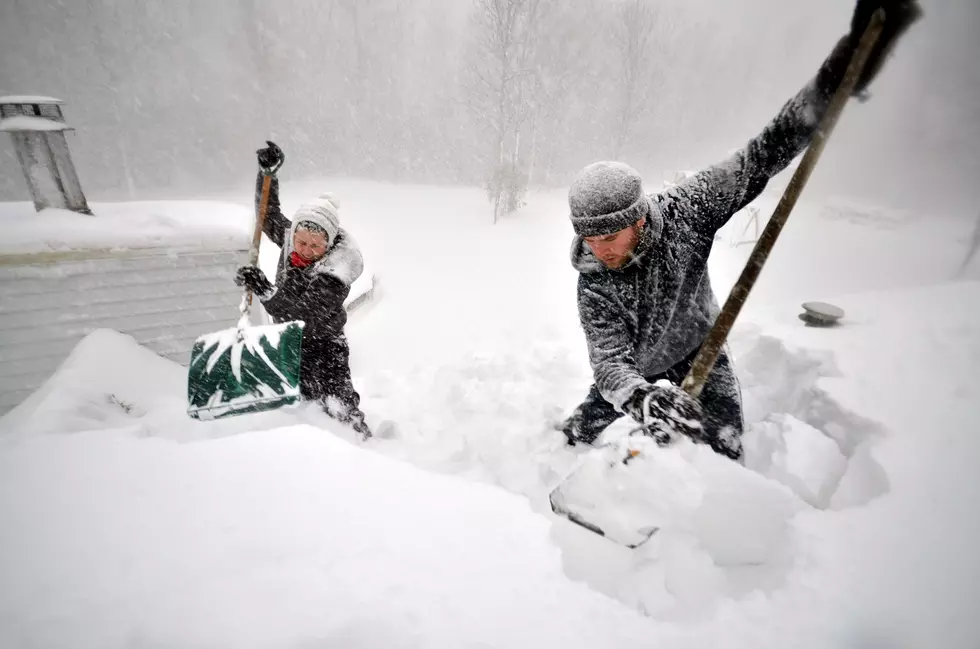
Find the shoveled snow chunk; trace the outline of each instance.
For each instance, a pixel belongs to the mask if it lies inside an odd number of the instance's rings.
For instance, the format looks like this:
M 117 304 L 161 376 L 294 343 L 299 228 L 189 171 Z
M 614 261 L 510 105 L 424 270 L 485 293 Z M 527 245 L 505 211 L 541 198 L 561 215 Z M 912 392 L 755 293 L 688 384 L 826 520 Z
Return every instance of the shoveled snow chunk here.
M 810 505 L 820 508 L 826 508 L 847 466 L 847 460 L 834 441 L 812 426 L 788 414 L 780 414 L 760 423 L 746 434 L 746 466 L 784 484 Z
M 676 450 L 657 448 L 648 437 L 636 436 L 587 454 L 573 471 L 558 487 L 565 509 L 603 530 L 606 536 L 623 545 L 642 543 L 653 529 L 686 527 L 686 522 L 699 505 L 703 497 L 704 486 L 696 467 L 687 462 Z M 630 451 L 639 453 L 626 464 L 621 461 Z
M 719 455 L 706 446 L 700 445 L 691 447 L 690 452 L 706 486 L 703 500 L 693 517 L 692 528 L 701 546 L 719 566 L 739 566 L 764 564 L 787 545 L 792 518 L 806 506 L 786 487 Z
M 662 543 L 662 550 L 665 590 L 694 610 L 704 610 L 724 592 L 726 587 L 724 575 L 712 556 L 702 548 L 698 539 L 690 534 L 673 534 L 668 531 L 663 534 Z
M 571 510 L 604 530 L 610 537 L 633 542 L 643 537 L 639 530 L 658 528 L 660 533 L 693 535 L 715 563 L 721 566 L 761 564 L 784 543 L 790 518 L 805 506 L 785 487 L 717 454 L 707 447 L 682 441 L 673 448 L 660 448 L 649 438 L 639 436 L 619 442 L 604 451 L 590 454 L 561 486 L 565 501 Z M 615 458 L 623 457 L 627 447 L 641 452 L 625 466 Z
M 868 440 L 859 445 L 849 459 L 843 476 L 829 503 L 831 509 L 843 509 L 851 507 L 864 505 L 889 491 L 889 481 L 887 475 L 881 466 L 872 456 L 872 441 Z

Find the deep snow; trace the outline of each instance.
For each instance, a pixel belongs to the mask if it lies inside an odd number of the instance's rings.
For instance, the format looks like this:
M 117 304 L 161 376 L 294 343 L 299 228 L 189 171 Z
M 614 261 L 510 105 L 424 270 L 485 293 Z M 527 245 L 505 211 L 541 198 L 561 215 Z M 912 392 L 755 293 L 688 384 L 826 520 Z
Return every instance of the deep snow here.
M 662 531 L 637 552 L 626 551 L 551 515 L 546 494 L 582 457 L 548 426 L 584 397 L 590 378 L 574 303 L 574 274 L 567 260 L 570 235 L 562 193 L 535 195 L 526 211 L 493 226 L 481 192 L 341 181 L 330 186 L 343 200 L 342 221 L 362 243 L 379 277 L 378 299 L 352 314 L 349 326 L 355 382 L 370 423 L 395 420 L 399 436 L 364 444 L 309 407 L 206 423 L 189 421 L 184 413 L 185 371 L 111 332 L 98 332 L 79 345 L 58 376 L 0 422 L 0 646 L 34 643 L 47 646 L 489 646 L 974 647 L 980 637 L 980 623 L 972 612 L 979 582 L 980 500 L 979 388 L 973 377 L 980 355 L 980 263 L 954 284 L 973 225 L 936 215 L 899 214 L 832 202 L 799 204 L 735 330 L 732 345 L 747 407 L 746 469 L 686 444 L 650 458 L 641 481 L 658 484 L 672 499 L 657 501 Z M 751 247 L 729 245 L 745 226 L 740 214 L 717 242 L 710 268 L 723 298 Z M 797 319 L 801 301 L 830 300 L 846 311 L 839 328 L 811 329 Z M 320 182 L 283 184 L 284 213 L 326 188 Z M 263 265 L 275 266 L 275 246 L 264 247 Z M 620 421 L 606 435 L 610 439 L 630 428 Z M 765 218 L 776 198 L 759 200 Z

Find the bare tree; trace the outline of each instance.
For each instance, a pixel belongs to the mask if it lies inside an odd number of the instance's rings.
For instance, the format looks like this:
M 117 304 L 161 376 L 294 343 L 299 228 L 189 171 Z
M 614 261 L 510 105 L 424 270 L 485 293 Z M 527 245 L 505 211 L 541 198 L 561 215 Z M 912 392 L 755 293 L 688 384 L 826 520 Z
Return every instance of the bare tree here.
M 476 116 L 485 122 L 492 134 L 492 149 L 489 159 L 491 171 L 487 186 L 488 196 L 493 205 L 494 223 L 502 215 L 521 207 L 524 175 L 519 172 L 520 158 L 520 127 L 527 118 L 533 85 L 533 71 L 530 66 L 537 35 L 537 21 L 541 5 L 540 0 L 476 0 L 473 24 L 476 35 L 468 57 L 469 84 L 466 102 Z
M 531 67 L 533 73 L 524 128 L 529 131 L 530 147 L 526 160 L 528 187 L 534 186 L 536 174 L 542 179 L 538 184 L 548 186 L 551 167 L 555 160 L 556 139 L 566 140 L 575 139 L 574 128 L 570 128 L 572 107 L 580 103 L 583 87 L 591 93 L 597 92 L 593 80 L 602 74 L 597 68 L 596 53 L 604 44 L 594 28 L 595 17 L 600 9 L 594 0 L 580 0 L 573 4 L 553 2 L 545 2 L 537 24 L 545 26 L 536 40 Z
M 619 7 L 615 42 L 618 46 L 619 76 L 613 145 L 613 155 L 618 158 L 629 139 L 637 122 L 649 114 L 651 89 L 655 79 L 656 63 L 652 61 L 655 33 L 660 25 L 661 15 L 650 0 L 625 0 Z

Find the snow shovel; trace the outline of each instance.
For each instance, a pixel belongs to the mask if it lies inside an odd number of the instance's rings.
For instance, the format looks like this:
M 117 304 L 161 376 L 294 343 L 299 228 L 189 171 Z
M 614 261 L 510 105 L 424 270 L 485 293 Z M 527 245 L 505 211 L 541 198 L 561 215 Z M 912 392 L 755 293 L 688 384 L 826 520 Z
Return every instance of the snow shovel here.
M 294 404 L 300 400 L 300 367 L 304 322 L 298 321 L 262 326 L 249 326 L 252 293 L 247 287 L 241 305 L 241 319 L 236 327 L 202 335 L 196 340 L 191 353 L 188 382 L 188 416 L 201 420 L 208 420 L 275 409 Z M 251 264 L 257 264 L 263 227 L 266 216 L 272 176 L 270 170 L 264 170 L 262 189 L 249 255 Z
M 550 495 L 551 511 L 590 531 L 632 549 L 641 546 L 659 529 L 656 520 L 663 520 L 670 503 L 628 499 L 629 495 L 656 481 L 643 461 L 643 455 L 653 452 L 658 445 L 640 426 L 618 443 L 604 445 L 587 455 L 583 463 L 557 485 Z M 884 27 L 884 13 L 880 8 L 872 18 L 820 125 L 772 216 L 755 246 L 738 281 L 733 288 L 681 386 L 693 398 L 698 399 L 730 331 L 792 210 L 803 190 L 864 68 L 866 61 Z M 669 500 L 675 494 L 659 494 L 660 499 Z

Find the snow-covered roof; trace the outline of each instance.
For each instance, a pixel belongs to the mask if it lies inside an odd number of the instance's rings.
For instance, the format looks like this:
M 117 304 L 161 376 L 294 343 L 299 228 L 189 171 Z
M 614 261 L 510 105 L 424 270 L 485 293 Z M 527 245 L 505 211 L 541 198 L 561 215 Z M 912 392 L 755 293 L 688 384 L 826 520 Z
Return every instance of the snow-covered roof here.
M 62 100 L 56 98 L 44 96 L 20 95 L 12 95 L 0 97 L 0 104 L 64 104 Z
M 94 215 L 85 215 L 62 209 L 48 208 L 36 213 L 31 202 L 14 202 L 0 203 L 0 255 L 26 255 L 38 253 L 96 250 L 116 250 L 181 247 L 220 250 L 245 250 L 249 246 L 254 218 L 250 207 L 215 201 L 140 201 L 111 203 L 89 203 Z
M 56 131 L 75 130 L 63 122 L 58 121 L 45 117 L 30 115 L 19 115 L 0 119 L 0 131 Z

